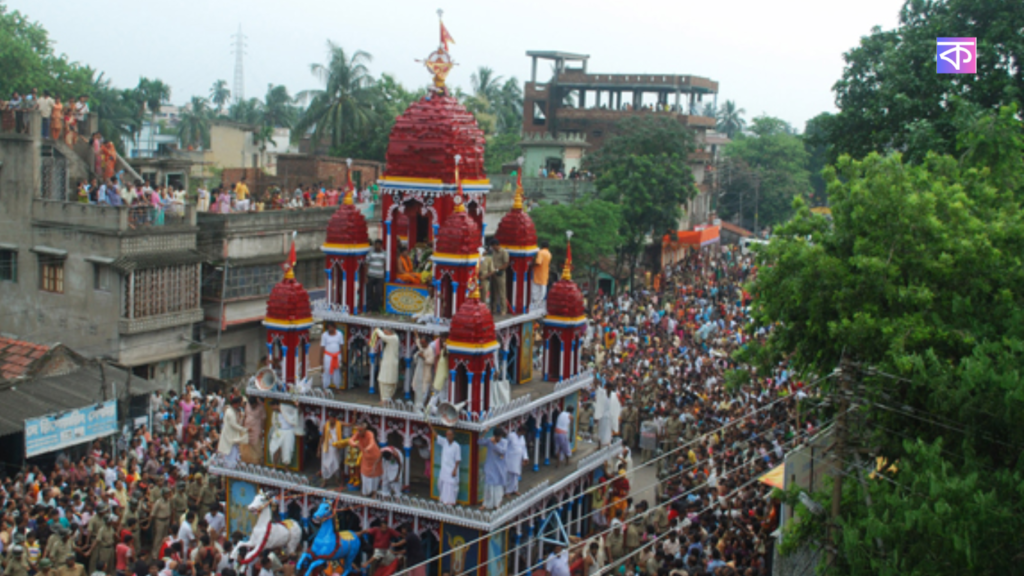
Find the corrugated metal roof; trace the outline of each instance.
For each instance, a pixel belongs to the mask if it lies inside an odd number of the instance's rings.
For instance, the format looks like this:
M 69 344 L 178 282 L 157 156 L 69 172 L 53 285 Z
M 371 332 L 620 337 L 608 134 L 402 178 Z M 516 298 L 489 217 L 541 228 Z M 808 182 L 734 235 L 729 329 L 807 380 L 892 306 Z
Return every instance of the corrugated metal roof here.
M 80 408 L 96 403 L 101 399 L 101 374 L 98 366 L 85 366 L 64 375 L 21 379 L 0 385 L 0 437 L 23 431 L 25 420 L 39 417 L 64 410 Z M 108 398 L 112 397 L 111 384 L 116 382 L 118 394 L 123 396 L 127 380 L 127 372 L 109 365 L 105 368 Z M 159 385 L 133 375 L 131 382 L 132 395 L 136 396 L 164 389 Z

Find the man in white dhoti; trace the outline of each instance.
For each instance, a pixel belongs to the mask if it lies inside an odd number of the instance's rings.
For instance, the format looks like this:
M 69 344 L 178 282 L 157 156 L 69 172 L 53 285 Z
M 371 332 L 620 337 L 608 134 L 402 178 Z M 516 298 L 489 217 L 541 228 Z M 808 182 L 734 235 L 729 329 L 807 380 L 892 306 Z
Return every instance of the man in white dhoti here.
M 520 495 L 518 484 L 521 478 L 523 466 L 528 463 L 528 452 L 525 439 L 517 433 L 516 429 L 510 429 L 507 439 L 508 445 L 506 456 L 506 480 L 505 493 L 507 494 Z
M 436 355 L 434 343 L 427 340 L 425 336 L 421 336 L 416 339 L 417 351 L 415 355 L 416 363 L 412 382 L 416 409 L 420 410 L 426 403 L 429 397 L 434 377 L 434 366 L 436 362 Z
M 446 340 L 445 336 L 439 336 L 434 339 L 431 344 L 434 349 L 436 363 L 435 374 L 433 382 L 433 390 L 435 394 L 440 394 L 443 399 L 447 399 L 446 395 L 447 387 L 450 378 Z
M 381 495 L 386 496 L 399 496 L 402 492 L 402 457 L 397 448 L 388 446 L 382 449 L 383 475 L 380 491 Z
M 295 443 L 295 431 L 298 424 L 298 409 L 294 406 L 273 401 L 272 406 L 272 425 L 270 433 L 270 453 L 272 461 L 288 466 L 291 466 Z M 280 458 L 275 457 L 280 450 Z
M 454 505 L 457 500 L 460 483 L 460 463 L 462 459 L 461 447 L 455 440 L 453 429 L 446 430 L 445 437 L 438 437 L 434 444 L 435 458 L 439 454 L 441 463 L 438 484 L 440 500 L 443 504 Z
M 505 486 L 507 480 L 505 460 L 508 443 L 503 429 L 495 428 L 490 438 L 481 436 L 477 445 L 487 447 L 487 452 L 484 467 L 484 495 L 481 509 L 495 509 L 499 507 L 504 496 Z
M 236 467 L 239 460 L 239 445 L 248 441 L 248 430 L 240 424 L 240 418 L 238 412 L 241 402 L 241 396 L 232 396 L 229 406 L 225 411 L 224 420 L 218 445 L 218 452 L 224 455 L 224 466 L 230 469 Z
M 342 369 L 341 354 L 344 343 L 344 335 L 338 331 L 335 323 L 329 321 L 326 325 L 326 330 L 321 337 L 321 353 L 322 385 L 325 390 L 332 386 L 340 389 L 342 383 Z
M 340 451 L 339 446 L 343 439 L 342 430 L 342 424 L 337 418 L 335 414 L 328 414 L 327 420 L 323 427 L 321 438 L 321 486 L 326 487 L 329 479 L 339 471 L 341 463 Z
M 612 388 L 612 384 L 608 383 L 596 391 L 594 418 L 597 423 L 599 447 L 604 447 L 610 445 L 613 433 L 618 430 L 618 420 L 621 407 L 618 402 L 618 398 Z
M 377 380 L 380 390 L 382 405 L 387 400 L 392 399 L 397 388 L 399 376 L 399 354 L 400 340 L 396 333 L 392 330 L 376 328 L 373 336 L 383 341 L 384 345 L 380 360 L 381 365 Z

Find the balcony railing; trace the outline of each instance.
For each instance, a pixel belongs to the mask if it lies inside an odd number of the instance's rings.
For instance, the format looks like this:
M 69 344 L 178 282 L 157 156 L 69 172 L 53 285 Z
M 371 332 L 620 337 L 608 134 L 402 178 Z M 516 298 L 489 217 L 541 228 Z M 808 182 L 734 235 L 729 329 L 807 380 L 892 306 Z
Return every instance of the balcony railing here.
M 159 229 L 172 229 L 194 227 L 196 223 L 195 207 L 190 205 L 180 206 L 180 210 L 164 209 L 154 209 L 148 206 L 119 207 L 103 204 L 94 204 L 35 198 L 32 207 L 32 220 L 39 224 L 54 224 L 62 226 L 75 226 L 92 229 L 122 232 L 141 230 L 155 231 Z

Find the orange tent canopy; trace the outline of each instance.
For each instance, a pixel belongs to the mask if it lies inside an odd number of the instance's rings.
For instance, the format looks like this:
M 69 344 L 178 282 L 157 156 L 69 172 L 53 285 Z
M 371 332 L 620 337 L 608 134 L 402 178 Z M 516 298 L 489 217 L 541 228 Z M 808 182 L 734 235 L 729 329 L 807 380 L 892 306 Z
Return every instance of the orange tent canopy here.
M 719 232 L 721 227 L 717 226 L 702 226 L 693 230 L 683 231 L 677 231 L 678 244 L 703 247 L 719 241 L 720 237 Z M 668 234 L 663 237 L 663 244 L 673 243 L 674 239 Z

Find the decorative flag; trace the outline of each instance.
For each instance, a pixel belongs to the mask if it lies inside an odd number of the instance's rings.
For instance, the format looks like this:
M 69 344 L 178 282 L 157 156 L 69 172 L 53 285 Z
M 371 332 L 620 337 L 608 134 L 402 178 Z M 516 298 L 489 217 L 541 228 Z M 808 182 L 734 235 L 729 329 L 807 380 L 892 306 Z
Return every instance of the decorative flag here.
M 454 44 L 456 43 L 441 20 L 440 25 L 440 38 L 441 44 L 446 52 L 449 48 L 449 43 Z

